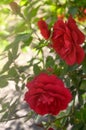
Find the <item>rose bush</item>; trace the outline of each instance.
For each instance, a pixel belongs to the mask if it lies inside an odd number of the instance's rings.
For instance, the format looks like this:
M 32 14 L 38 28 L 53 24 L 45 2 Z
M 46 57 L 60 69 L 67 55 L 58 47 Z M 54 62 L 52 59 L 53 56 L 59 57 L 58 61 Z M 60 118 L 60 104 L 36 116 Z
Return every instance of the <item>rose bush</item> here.
M 34 0 L 19 0 L 15 2 L 12 0 L 1 0 L 0 3 L 0 43 L 0 64 L 1 62 L 0 71 L 0 117 L 1 129 L 14 129 L 14 124 L 16 129 L 30 129 L 57 130 L 68 130 L 70 125 L 71 130 L 79 129 L 77 130 L 86 130 L 86 69 L 86 53 L 84 59 L 84 52 L 86 52 L 86 40 L 83 44 L 84 38 L 83 31 L 86 37 L 86 1 L 72 0 L 67 1 L 67 0 L 62 1 L 58 0 L 40 0 L 42 1 Z M 51 115 L 39 116 L 39 112 L 43 114 L 47 113 L 56 115 L 60 110 L 62 112 L 55 116 Z M 72 91 L 72 101 L 67 109 L 68 101 L 70 98 L 71 93 Z M 9 122 L 11 124 L 5 126 L 1 124 L 5 122 Z M 68 18 L 69 14 L 73 15 L 77 22 L 71 17 Z M 43 20 L 38 19 L 44 17 L 45 20 L 48 21 L 49 25 Z M 28 104 L 27 106 L 26 101 L 32 109 L 30 111 L 28 108 Z M 58 78 L 55 76 L 60 76 L 64 83 Z M 37 29 L 37 20 L 38 24 L 40 30 Z M 40 36 L 41 34 L 45 39 L 43 40 Z M 25 86 L 27 82 L 28 91 Z M 62 111 L 63 107 L 67 110 Z M 57 51 L 55 55 L 54 54 L 53 51 Z M 64 86 L 68 86 L 69 90 Z M 25 97 L 26 103 L 24 100 L 24 93 Z M 78 29 L 81 28 L 82 32 Z M 32 81 L 30 80 L 35 76 Z M 61 57 L 64 60 L 60 60 Z M 74 66 L 68 66 L 72 64 Z M 19 124 L 17 120 L 21 123 Z M 42 73 L 44 72 L 49 74 Z M 58 18 L 58 20 L 55 19 Z
M 62 110 L 66 109 L 68 105 L 69 101 L 70 102 L 72 98 L 72 96 L 70 92 L 69 89 L 67 89 L 61 79 L 60 79 L 54 75 L 49 75 L 45 73 L 40 73 L 39 75 L 35 77 L 32 81 L 28 82 L 26 86 L 27 86 L 28 90 L 25 95 L 25 100 L 35 112 L 41 115 L 48 114 L 56 115 Z
M 53 47 L 57 54 L 59 54 L 62 59 L 66 61 L 65 62 L 69 65 L 72 65 L 76 63 L 80 64 L 83 60 L 85 56 L 84 50 L 83 49 L 80 45 L 84 42 L 85 38 L 84 34 L 79 30 L 74 19 L 73 20 L 72 16 L 70 16 L 67 22 L 65 22 L 61 19 L 58 19 L 54 25 L 53 27 L 53 31 L 51 39 L 52 43 L 52 47 Z M 47 32 L 47 37 L 48 35 L 47 40 L 50 36 L 50 34 L 47 26 L 47 29 L 46 26 L 43 30 L 42 28 L 45 24 L 45 22 L 41 20 L 41 21 L 38 22 L 39 24 L 40 22 L 41 27 L 39 27 L 41 31 L 41 33 L 44 37 L 45 33 L 46 32 Z M 42 24 L 41 23 L 44 23 L 44 25 Z M 46 31 L 44 31 L 45 29 Z

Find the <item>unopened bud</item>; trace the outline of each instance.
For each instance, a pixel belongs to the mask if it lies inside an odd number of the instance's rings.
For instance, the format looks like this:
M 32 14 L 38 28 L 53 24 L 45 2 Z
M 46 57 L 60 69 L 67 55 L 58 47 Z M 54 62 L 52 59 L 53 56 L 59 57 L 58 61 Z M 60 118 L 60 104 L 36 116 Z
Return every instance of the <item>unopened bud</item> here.
M 9 4 L 12 10 L 15 14 L 20 14 L 20 7 L 16 2 L 12 2 Z

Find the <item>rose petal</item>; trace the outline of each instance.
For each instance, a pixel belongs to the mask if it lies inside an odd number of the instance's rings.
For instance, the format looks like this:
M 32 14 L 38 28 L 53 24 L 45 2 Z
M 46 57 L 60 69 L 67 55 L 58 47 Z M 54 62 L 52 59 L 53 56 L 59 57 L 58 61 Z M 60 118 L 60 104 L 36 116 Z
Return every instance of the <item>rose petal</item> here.
M 77 57 L 76 61 L 78 64 L 82 64 L 80 63 L 84 60 L 85 54 L 85 53 L 83 49 L 82 47 L 81 49 L 81 47 L 77 45 L 76 48 L 76 57 Z

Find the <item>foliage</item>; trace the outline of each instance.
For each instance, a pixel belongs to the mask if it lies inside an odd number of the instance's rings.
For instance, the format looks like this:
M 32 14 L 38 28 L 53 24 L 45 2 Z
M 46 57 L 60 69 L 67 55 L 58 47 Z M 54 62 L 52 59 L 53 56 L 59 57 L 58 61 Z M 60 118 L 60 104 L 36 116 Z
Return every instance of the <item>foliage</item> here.
M 70 0 L 44 0 L 40 1 L 36 0 L 21 0 L 17 1 L 13 0 L 2 0 L 4 1 L 0 1 L 0 27 L 0 62 L 1 60 L 0 67 L 0 88 L 3 92 L 4 93 L 4 89 L 9 83 L 9 81 L 13 81 L 15 85 L 15 91 L 17 94 L 16 98 L 14 99 L 15 94 L 10 100 L 7 100 L 7 95 L 4 96 L 6 97 L 1 97 L 0 99 L 1 107 L 0 112 L 2 116 L 0 120 L 0 122 L 19 119 L 20 118 L 24 118 L 25 120 L 26 121 L 33 117 L 33 115 L 38 118 L 41 119 L 38 115 L 31 110 L 26 115 L 22 116 L 17 114 L 19 110 L 19 105 L 21 102 L 22 95 L 24 95 L 25 91 L 25 86 L 26 82 L 31 80 L 35 75 L 39 74 L 39 72 L 48 70 L 48 72 L 53 73 L 60 77 L 65 82 L 66 86 L 68 86 L 71 91 L 73 96 L 73 100 L 68 108 L 68 109 L 56 116 L 55 116 L 53 120 L 49 120 L 49 115 L 47 121 L 41 121 L 38 125 L 42 127 L 47 129 L 50 127 L 52 127 L 59 130 L 66 130 L 69 124 L 73 125 L 72 126 L 72 130 L 85 130 L 86 128 L 86 72 L 86 57 L 84 60 L 82 64 L 78 65 L 68 66 L 65 62 L 60 59 L 58 55 L 54 53 L 54 50 L 49 49 L 49 41 L 45 41 L 40 34 L 40 33 L 37 26 L 37 21 L 42 17 L 48 22 L 50 27 L 52 27 L 53 23 L 55 22 L 58 17 L 62 18 L 67 19 L 70 14 L 74 17 L 77 23 L 77 24 L 84 34 L 86 34 L 86 26 L 85 28 L 86 20 L 86 14 L 83 12 L 86 8 L 86 1 L 84 0 Z M 30 50 L 29 55 L 23 58 L 27 62 L 24 64 L 19 64 L 22 60 L 18 58 L 20 58 L 21 54 L 27 54 L 29 49 Z M 86 53 L 86 44 L 84 41 L 83 46 Z M 17 3 L 16 5 L 10 3 L 13 2 L 13 1 Z M 33 56 L 28 56 L 31 54 Z M 83 19 L 84 16 L 84 21 Z

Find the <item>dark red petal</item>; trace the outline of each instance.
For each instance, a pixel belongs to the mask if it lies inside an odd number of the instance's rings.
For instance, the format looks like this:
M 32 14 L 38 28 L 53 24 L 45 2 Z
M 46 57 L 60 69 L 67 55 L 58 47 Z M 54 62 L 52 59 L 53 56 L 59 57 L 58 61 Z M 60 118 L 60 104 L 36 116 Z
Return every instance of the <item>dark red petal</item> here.
M 65 60 L 68 65 L 74 65 L 72 64 L 76 63 L 76 48 L 73 48 L 70 53 L 69 55 L 66 55 L 64 60 Z
M 53 29 L 59 29 L 63 31 L 64 31 L 65 27 L 65 23 L 62 21 L 64 20 L 58 19 L 55 23 L 53 27 Z
M 82 47 L 81 49 L 81 47 L 77 45 L 76 50 L 76 58 L 77 56 L 76 62 L 79 64 L 83 61 L 85 56 L 85 52 L 84 51 Z
M 83 43 L 85 39 L 85 35 L 79 30 L 77 24 L 76 26 L 76 22 L 72 17 L 71 15 L 68 20 L 67 26 L 70 28 L 70 31 L 74 31 L 76 34 L 78 38 L 77 40 L 77 44 L 82 44 Z M 74 36 L 73 38 L 75 38 Z

